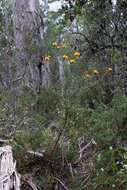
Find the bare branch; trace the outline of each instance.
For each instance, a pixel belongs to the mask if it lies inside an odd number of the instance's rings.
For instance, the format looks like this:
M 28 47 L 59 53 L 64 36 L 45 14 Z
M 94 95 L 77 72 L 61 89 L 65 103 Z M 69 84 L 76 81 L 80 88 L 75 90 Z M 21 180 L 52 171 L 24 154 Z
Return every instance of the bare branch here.
M 69 190 L 69 189 L 59 178 L 55 177 L 54 177 L 62 186 L 65 190 Z

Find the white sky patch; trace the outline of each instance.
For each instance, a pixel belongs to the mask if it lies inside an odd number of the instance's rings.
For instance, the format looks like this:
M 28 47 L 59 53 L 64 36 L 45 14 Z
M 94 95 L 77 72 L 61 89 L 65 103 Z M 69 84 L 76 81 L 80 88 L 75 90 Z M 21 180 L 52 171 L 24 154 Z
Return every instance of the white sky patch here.
M 117 1 L 117 0 L 114 0 L 112 1 L 115 6 Z
M 63 1 L 61 0 L 56 0 L 55 2 L 51 3 L 49 3 L 49 11 L 53 11 L 57 12 L 58 10 L 59 9 L 60 9 Z M 112 1 L 115 7 L 117 0 L 112 0 Z M 41 4 L 43 0 L 39 0 L 40 2 Z
M 62 3 L 61 1 L 55 1 L 57 2 L 50 3 L 49 6 L 49 10 L 52 11 L 56 11 L 54 12 L 58 11 L 59 8 L 60 10 Z
M 49 10 L 52 11 L 58 11 L 58 9 L 60 9 L 62 4 L 62 0 L 59 0 L 55 2 L 49 4 Z M 113 4 L 116 5 L 117 0 L 112 0 Z
M 57 12 L 58 10 L 59 9 L 60 9 L 62 4 L 62 0 L 59 0 L 54 2 L 49 4 L 49 10 L 51 11 L 53 11 Z M 117 0 L 112 0 L 112 1 L 115 7 Z

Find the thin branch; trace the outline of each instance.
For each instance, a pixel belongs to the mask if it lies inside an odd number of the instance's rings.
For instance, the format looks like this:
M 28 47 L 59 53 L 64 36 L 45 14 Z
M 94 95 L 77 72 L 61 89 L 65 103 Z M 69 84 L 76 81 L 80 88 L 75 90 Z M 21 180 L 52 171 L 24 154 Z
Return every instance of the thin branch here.
M 59 142 L 62 135 L 67 122 L 68 115 L 68 111 L 65 116 L 65 119 L 64 124 L 58 135 L 58 137 L 55 143 L 51 152 L 51 157 L 53 157 L 55 152 L 56 152 L 58 145 Z
M 43 158 L 44 156 L 44 154 L 45 150 L 41 151 L 43 152 L 39 152 L 29 151 L 25 152 L 29 155 L 33 156 L 34 157 L 38 157 Z
M 54 177 L 62 186 L 65 190 L 69 190 L 69 189 L 59 178 L 55 177 Z

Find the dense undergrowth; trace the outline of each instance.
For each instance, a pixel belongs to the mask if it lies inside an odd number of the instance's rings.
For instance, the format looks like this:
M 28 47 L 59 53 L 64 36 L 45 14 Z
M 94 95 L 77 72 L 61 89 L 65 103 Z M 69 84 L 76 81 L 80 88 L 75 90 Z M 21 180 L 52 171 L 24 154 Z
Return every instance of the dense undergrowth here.
M 31 81 L 32 75 L 29 79 L 29 73 L 24 77 L 25 73 L 19 78 L 15 80 L 15 74 L 20 72 L 15 66 L 15 50 L 20 54 L 15 48 L 14 39 L 12 6 L 10 6 L 10 1 L 1 0 L 0 15 L 0 93 L 0 137 L 8 140 L 9 145 L 12 145 L 15 160 L 17 161 L 17 168 L 22 177 L 22 190 L 32 189 L 27 183 L 30 179 L 34 184 L 35 190 L 127 190 L 127 70 L 127 18 L 127 4 L 125 0 L 117 0 L 115 5 L 114 1 L 91 0 L 87 1 L 79 0 L 64 0 L 61 9 L 56 12 L 49 11 L 48 15 L 47 5 L 45 10 L 42 9 L 39 13 L 39 19 L 46 16 L 46 23 L 46 27 L 43 38 L 37 49 L 36 42 L 38 35 L 34 38 L 34 31 L 28 36 L 25 30 L 21 31 L 27 42 L 24 47 L 21 47 L 31 60 L 27 60 L 32 67 L 31 76 L 35 71 L 35 76 L 40 74 L 38 81 Z M 49 76 L 44 76 L 50 80 L 47 86 L 43 89 L 42 73 L 43 74 L 42 70 L 47 68 L 47 64 L 50 68 Z M 19 101 L 17 104 L 16 93 L 12 92 L 19 81 L 27 84 L 26 78 L 30 83 L 25 87 L 19 84 Z M 21 55 L 18 69 L 22 67 L 22 53 Z M 36 18 L 33 22 L 37 27 L 37 35 L 39 34 Z M 37 60 L 32 59 L 36 53 Z M 27 19 L 28 15 L 20 19 Z M 41 15 L 41 11 L 47 13 Z M 28 66 L 25 59 L 25 67 Z M 34 83 L 38 82 L 34 87 Z M 20 38 L 16 37 L 17 41 Z
M 30 91 L 24 91 L 17 111 L 18 115 L 15 121 L 11 121 L 11 117 L 6 120 L 9 110 L 8 105 L 6 104 L 8 97 L 7 91 L 3 96 L 1 93 L 1 122 L 3 122 L 3 127 L 1 130 L 1 136 L 6 137 L 10 137 L 14 152 L 15 157 L 19 171 L 22 175 L 31 174 L 38 187 L 41 189 L 65 189 L 65 185 L 68 189 L 77 190 L 86 189 L 90 190 L 99 189 L 103 190 L 112 189 L 123 190 L 127 188 L 127 149 L 126 145 L 127 127 L 127 97 L 118 92 L 109 104 L 105 104 L 102 100 L 101 94 L 97 86 L 91 87 L 88 80 L 81 79 L 77 81 L 77 77 L 69 78 L 69 85 L 65 84 L 64 94 L 59 87 L 52 86 L 45 90 L 37 96 L 32 95 Z M 40 152 L 44 152 L 44 157 L 42 158 L 29 157 L 26 152 L 30 150 Z

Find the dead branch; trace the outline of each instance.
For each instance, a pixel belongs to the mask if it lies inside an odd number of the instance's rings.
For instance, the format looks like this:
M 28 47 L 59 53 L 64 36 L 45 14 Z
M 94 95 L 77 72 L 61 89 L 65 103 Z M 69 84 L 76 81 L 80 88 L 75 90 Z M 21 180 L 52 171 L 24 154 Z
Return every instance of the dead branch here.
M 23 181 L 29 185 L 29 187 L 30 187 L 34 190 L 38 190 L 38 188 L 36 184 L 35 185 L 35 181 L 34 183 L 32 177 L 28 175 L 24 175 L 22 178 Z
M 62 186 L 65 190 L 70 190 L 68 188 L 59 178 L 55 177 L 54 177 Z
M 0 147 L 0 190 L 9 190 L 13 188 L 15 190 L 20 190 L 20 175 L 17 173 L 16 168 L 16 162 L 13 161 L 12 149 L 11 146 L 3 146 L 5 147 Z
M 44 157 L 44 154 L 45 150 L 42 150 L 41 152 L 27 151 L 26 153 L 29 157 L 29 155 L 33 157 L 37 157 L 42 158 Z

